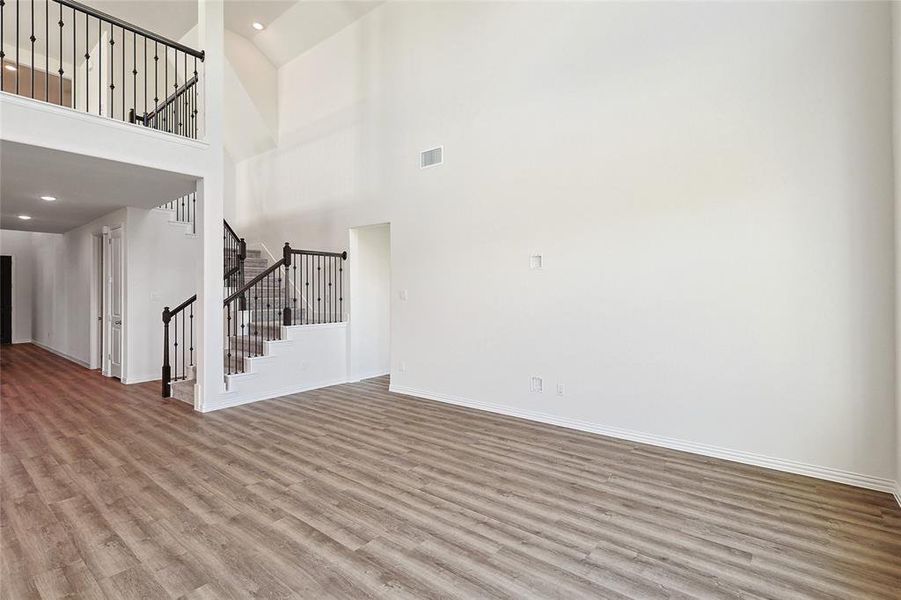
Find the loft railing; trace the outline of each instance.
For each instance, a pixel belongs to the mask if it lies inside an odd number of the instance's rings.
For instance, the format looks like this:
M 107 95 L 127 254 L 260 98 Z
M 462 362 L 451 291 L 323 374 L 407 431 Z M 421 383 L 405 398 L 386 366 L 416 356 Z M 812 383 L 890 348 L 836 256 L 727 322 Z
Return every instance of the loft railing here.
M 130 109 L 129 118 L 130 123 L 141 123 L 146 127 L 197 139 L 197 123 L 194 117 L 197 113 L 196 107 L 198 78 L 195 76 L 179 88 L 163 102 L 151 112 L 140 115 L 136 114 L 134 108 Z
M 244 359 L 262 355 L 264 342 L 281 339 L 281 327 L 285 326 L 340 322 L 344 320 L 343 301 L 343 264 L 347 257 L 347 252 L 337 253 L 292 249 L 287 242 L 283 250 L 283 257 L 230 295 L 224 300 L 225 356 L 225 370 L 227 374 L 243 373 L 245 369 Z
M 193 375 L 194 366 L 194 304 L 197 298 L 196 294 L 173 309 L 165 307 L 162 314 L 164 332 L 162 376 L 162 397 L 171 397 L 171 382 L 189 379 L 189 374 Z
M 0 60 L 1 64 L 0 91 L 11 93 L 191 138 L 197 138 L 200 131 L 199 63 L 204 62 L 204 53 L 72 0 L 0 0 Z M 7 54 L 6 49 L 15 47 L 14 54 Z
M 175 216 L 176 221 L 190 225 L 192 233 L 196 233 L 196 191 L 174 200 L 163 204 L 156 208 L 173 211 Z

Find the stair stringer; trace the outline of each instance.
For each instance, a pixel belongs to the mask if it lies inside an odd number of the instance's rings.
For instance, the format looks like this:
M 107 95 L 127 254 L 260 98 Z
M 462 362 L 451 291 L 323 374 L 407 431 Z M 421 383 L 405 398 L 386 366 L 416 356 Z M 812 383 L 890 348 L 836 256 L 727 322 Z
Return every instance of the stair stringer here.
M 281 327 L 282 339 L 263 342 L 263 356 L 244 358 L 246 372 L 225 376 L 227 392 L 216 401 L 202 408 L 204 412 L 347 382 L 347 322 L 326 324 L 286 326 Z

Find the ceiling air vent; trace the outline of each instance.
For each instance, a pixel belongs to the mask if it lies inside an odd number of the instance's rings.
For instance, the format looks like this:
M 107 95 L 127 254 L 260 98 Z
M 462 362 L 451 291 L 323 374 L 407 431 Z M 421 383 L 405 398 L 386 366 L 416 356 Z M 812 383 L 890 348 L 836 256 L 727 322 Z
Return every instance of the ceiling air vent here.
M 422 151 L 420 155 L 420 168 L 423 169 L 443 164 L 443 145 L 429 150 Z

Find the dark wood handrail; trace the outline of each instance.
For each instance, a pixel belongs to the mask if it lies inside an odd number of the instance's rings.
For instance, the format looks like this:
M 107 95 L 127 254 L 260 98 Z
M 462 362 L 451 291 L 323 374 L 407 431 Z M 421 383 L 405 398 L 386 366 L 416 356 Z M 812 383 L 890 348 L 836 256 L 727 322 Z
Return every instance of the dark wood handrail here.
M 340 253 L 319 251 L 304 250 L 300 250 L 290 249 L 291 254 L 314 256 L 323 256 L 341 258 L 345 261 L 347 258 L 347 252 L 345 251 Z
M 240 238 L 239 237 L 234 230 L 227 222 L 226 220 L 223 220 L 223 224 L 226 229 L 236 240 Z
M 170 318 L 183 310 L 197 299 L 197 295 L 196 294 L 186 300 L 175 308 L 164 312 L 164 322 L 166 313 L 167 311 Z
M 135 115 L 134 118 L 146 124 L 151 119 L 161 112 L 174 102 L 192 86 L 198 82 L 198 77 L 194 76 L 180 87 L 162 102 L 158 107 L 143 115 Z
M 176 49 L 204 61 L 205 56 L 205 52 L 196 50 L 185 45 L 108 14 L 74 0 L 54 0 L 55 2 L 107 22 L 124 29 L 145 37 L 149 39 Z
M 224 273 L 224 275 L 223 279 L 227 279 L 235 274 L 240 272 L 241 268 L 241 266 L 239 265 L 234 267 L 228 271 Z
M 280 267 L 285 264 L 285 259 L 279 259 L 264 271 L 245 284 L 238 290 L 224 300 L 224 305 L 227 305 L 243 294 L 250 288 Z

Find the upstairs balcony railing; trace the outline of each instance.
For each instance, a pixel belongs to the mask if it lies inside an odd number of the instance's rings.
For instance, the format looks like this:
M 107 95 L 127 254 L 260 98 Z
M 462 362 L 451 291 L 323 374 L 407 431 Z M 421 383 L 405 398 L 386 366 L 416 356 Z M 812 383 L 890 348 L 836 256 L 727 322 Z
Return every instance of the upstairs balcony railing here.
M 200 68 L 204 60 L 204 53 L 72 0 L 0 0 L 0 61 L 2 68 L 0 91 L 6 92 L 194 139 L 198 138 L 201 130 Z

